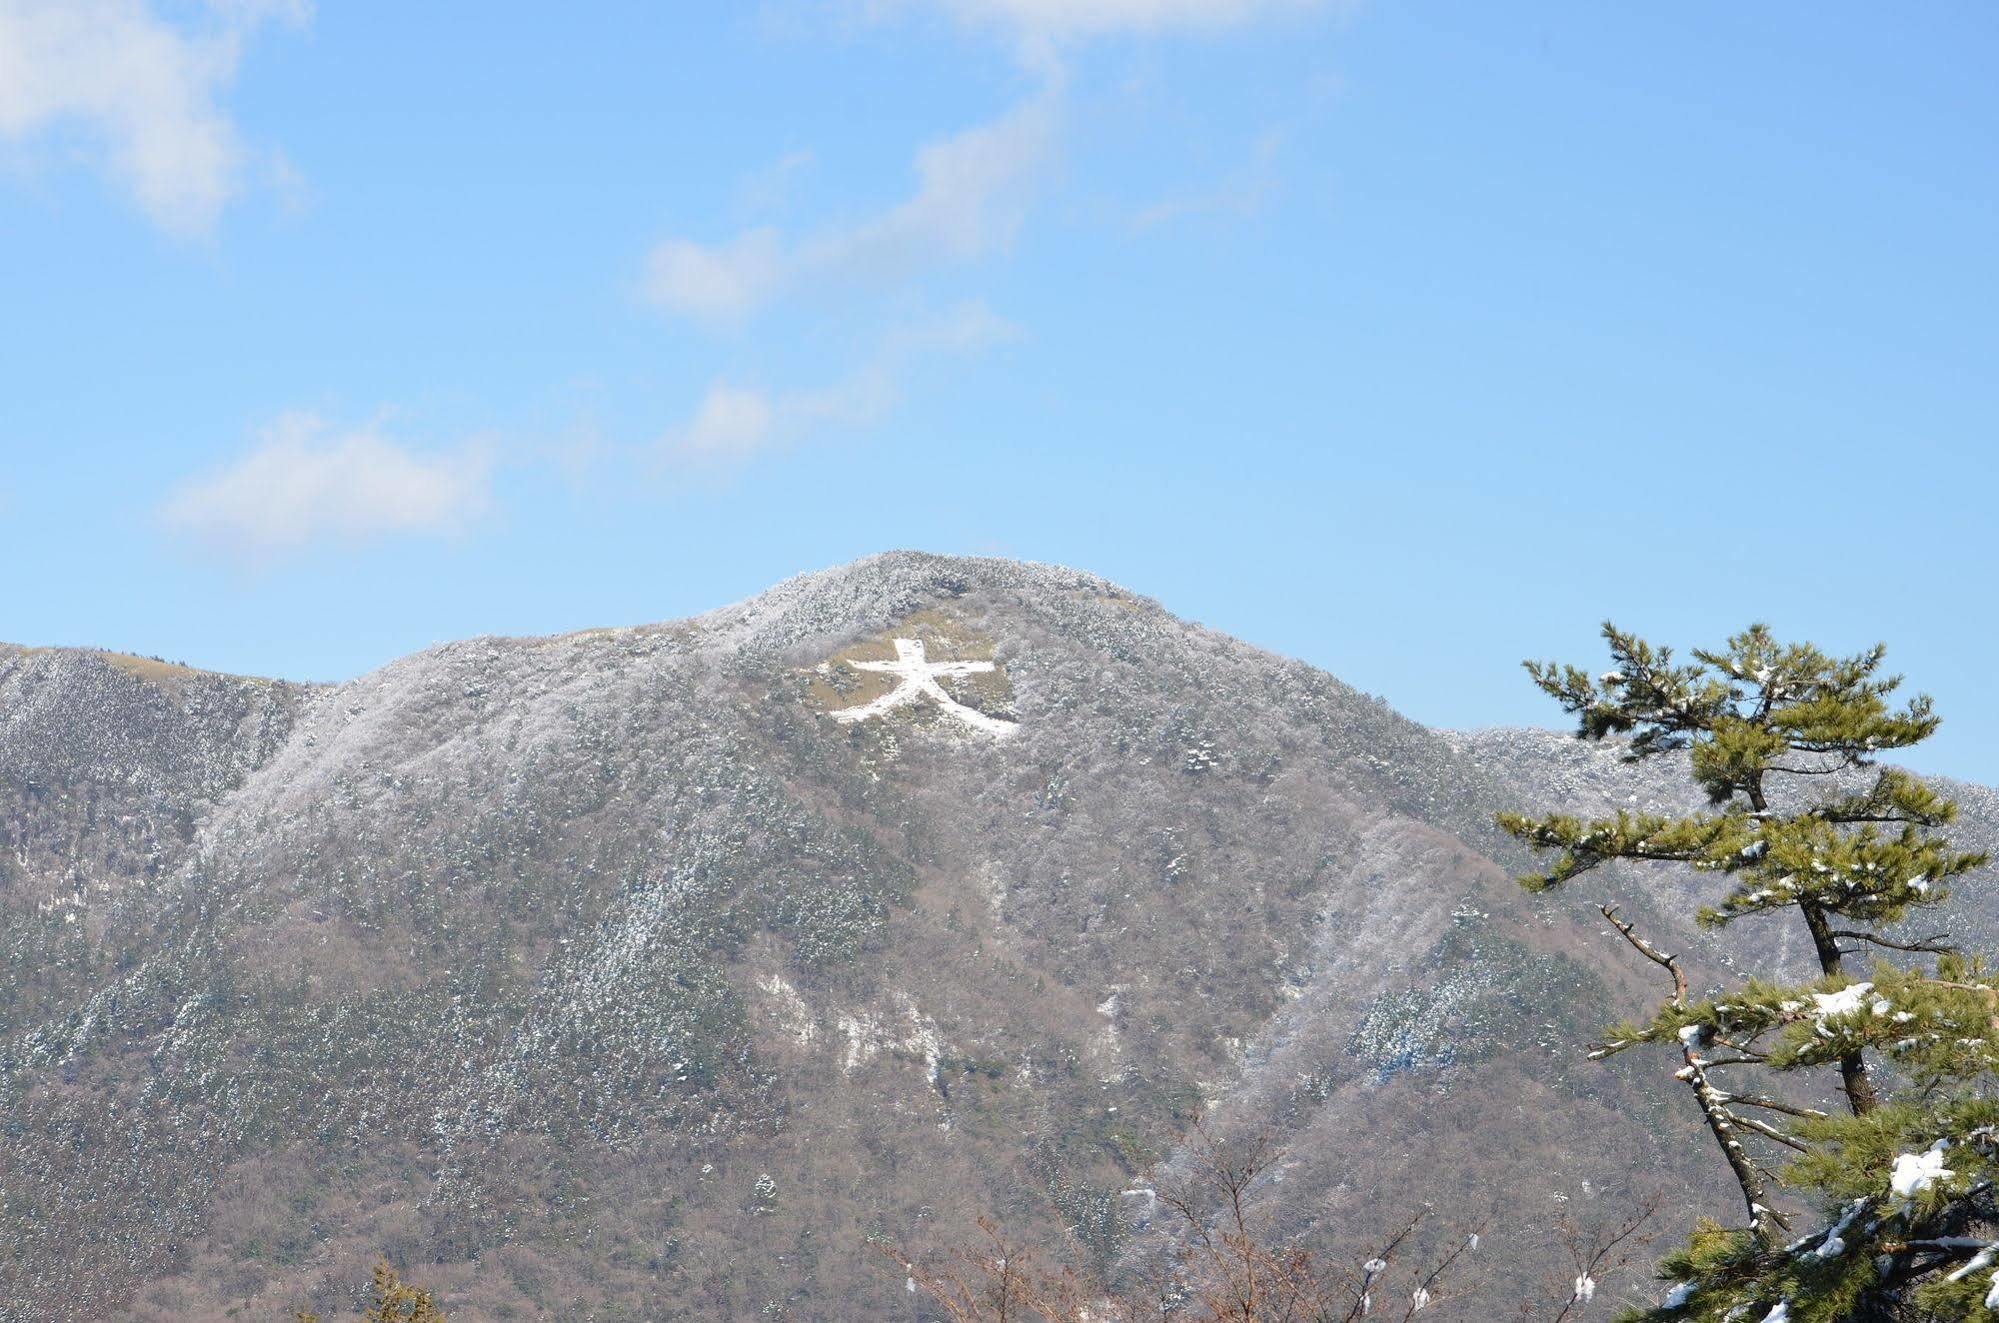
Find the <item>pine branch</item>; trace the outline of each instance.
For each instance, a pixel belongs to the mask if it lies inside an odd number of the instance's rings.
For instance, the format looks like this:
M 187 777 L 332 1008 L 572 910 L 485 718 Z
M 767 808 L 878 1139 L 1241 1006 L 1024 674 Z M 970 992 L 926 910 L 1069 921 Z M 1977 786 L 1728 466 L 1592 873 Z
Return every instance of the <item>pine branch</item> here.
M 1961 949 L 1944 941 L 1948 934 L 1938 934 L 1910 943 L 1904 943 L 1859 930 L 1832 929 L 1832 936 L 1863 941 L 1879 947 L 1915 953 L 1944 954 L 1955 954 Z M 1856 954 L 1850 951 L 1845 954 Z
M 1722 1094 L 1722 1101 L 1732 1106 L 1737 1104 L 1761 1108 L 1806 1119 L 1824 1119 L 1828 1114 L 1820 1110 L 1798 1106 L 1765 1096 L 1734 1094 Z M 1710 1067 L 1718 1063 L 1710 1062 Z
M 1749 1211 L 1751 1233 L 1764 1245 L 1776 1244 L 1776 1228 L 1783 1226 L 1783 1219 L 1767 1206 L 1764 1174 L 1751 1162 L 1734 1134 L 1736 1123 L 1724 1107 L 1714 1100 L 1722 1094 L 1707 1081 L 1707 1064 L 1697 1050 L 1699 1034 L 1682 1037 L 1683 1069 L 1676 1074 L 1688 1085 L 1737 1182 Z M 1671 1005 L 1685 1007 L 1689 983 L 1677 957 L 1664 953 L 1638 934 L 1633 924 L 1617 916 L 1618 905 L 1606 904 L 1598 909 L 1630 946 L 1669 974 L 1674 988 Z
M 1762 1135 L 1801 1153 L 1809 1151 L 1805 1143 L 1773 1127 L 1757 1118 L 1730 1111 L 1728 1114 L 1732 1122 Z

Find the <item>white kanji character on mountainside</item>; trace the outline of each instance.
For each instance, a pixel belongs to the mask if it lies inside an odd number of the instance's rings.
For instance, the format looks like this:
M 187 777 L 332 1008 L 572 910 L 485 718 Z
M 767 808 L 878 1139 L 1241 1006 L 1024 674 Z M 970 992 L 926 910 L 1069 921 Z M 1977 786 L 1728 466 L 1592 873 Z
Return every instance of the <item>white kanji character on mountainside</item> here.
M 927 697 L 946 713 L 973 728 L 1001 739 L 1017 732 L 1018 724 L 990 716 L 954 700 L 938 683 L 939 677 L 956 677 L 995 671 L 991 661 L 960 661 L 932 662 L 927 659 L 925 645 L 921 640 L 894 639 L 896 658 L 891 661 L 847 663 L 857 670 L 896 676 L 898 683 L 889 692 L 865 704 L 830 713 L 838 721 L 851 723 L 882 715 Z

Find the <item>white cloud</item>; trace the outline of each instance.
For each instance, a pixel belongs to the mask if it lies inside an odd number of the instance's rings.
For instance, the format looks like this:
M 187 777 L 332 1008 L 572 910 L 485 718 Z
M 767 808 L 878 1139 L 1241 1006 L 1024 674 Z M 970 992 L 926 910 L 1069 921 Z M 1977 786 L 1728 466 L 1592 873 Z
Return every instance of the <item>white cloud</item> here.
M 262 444 L 231 466 L 181 486 L 160 511 L 166 526 L 233 551 L 267 555 L 325 539 L 357 544 L 396 534 L 447 534 L 461 530 L 491 505 L 491 464 L 481 448 L 470 445 L 445 454 L 422 455 L 387 437 L 372 426 L 338 432 L 313 414 L 287 414 L 266 432 Z
M 1056 35 L 1086 35 L 1124 31 L 1148 32 L 1179 28 L 1217 28 L 1241 24 L 1273 13 L 1311 8 L 1321 0 L 950 0 L 957 11 L 975 16 L 999 18 L 1029 30 Z
M 648 254 L 642 288 L 647 299 L 664 310 L 705 322 L 723 324 L 743 320 L 788 289 L 803 285 L 865 284 L 896 280 L 933 262 L 969 260 L 1010 245 L 1022 222 L 1033 182 L 1054 150 L 1056 112 L 1052 97 L 1043 94 L 993 121 L 920 148 L 913 162 L 918 184 L 911 197 L 875 217 L 790 244 L 770 227 L 754 228 L 721 245 L 708 245 L 682 238 L 665 239 Z
M 63 125 L 85 127 L 104 168 L 157 224 L 179 235 L 208 232 L 239 187 L 246 152 L 234 123 L 216 104 L 217 93 L 232 80 L 247 33 L 269 16 L 303 21 L 308 11 L 304 0 L 209 0 L 212 21 L 200 32 L 184 31 L 159 17 L 145 0 L 0 0 L 0 138 L 21 142 Z
M 667 457 L 706 463 L 734 464 L 774 446 L 796 442 L 825 427 L 866 427 L 890 414 L 901 396 L 901 384 L 913 363 L 924 356 L 966 356 L 1022 337 L 1021 329 L 978 302 L 961 305 L 943 316 L 890 334 L 858 370 L 829 386 L 811 391 L 772 393 L 728 382 L 712 383 L 687 423 L 668 432 L 660 447 Z
M 974 300 L 959 304 L 941 316 L 903 328 L 887 338 L 882 356 L 899 364 L 921 354 L 971 354 L 1024 338 L 1024 331 L 1019 325 L 993 312 L 983 301 Z
M 778 413 L 769 398 L 758 391 L 718 382 L 710 387 L 689 423 L 678 435 L 679 448 L 689 455 L 713 459 L 743 457 L 766 446 L 772 438 Z
M 1256 139 L 1244 165 L 1223 181 L 1209 188 L 1168 197 L 1140 210 L 1134 218 L 1134 228 L 1145 229 L 1199 215 L 1223 215 L 1247 218 L 1262 213 L 1278 189 L 1276 162 L 1284 137 L 1273 129 Z
M 805 249 L 806 266 L 830 270 L 889 271 L 934 256 L 965 260 L 1010 244 L 1024 219 L 1028 188 L 1051 151 L 1054 135 L 1053 103 L 1044 97 L 1026 103 L 999 119 L 921 148 L 916 155 L 917 193 L 884 215 L 845 233 L 823 237 Z
M 710 247 L 685 239 L 669 239 L 657 244 L 647 257 L 644 288 L 649 299 L 661 307 L 700 320 L 718 322 L 737 321 L 762 305 L 787 277 L 787 268 L 794 264 L 775 230 L 765 227 L 747 231 L 726 245 Z
M 738 206 L 746 212 L 761 213 L 773 211 L 785 201 L 799 176 L 808 170 L 814 162 L 814 154 L 808 150 L 796 150 L 787 153 L 764 167 L 751 172 L 738 182 L 736 190 Z
M 1322 7 L 1328 0 L 861 0 L 863 11 L 880 17 L 916 9 L 944 10 L 965 21 L 1010 28 L 1025 38 L 1056 41 L 1119 34 L 1144 34 L 1180 30 L 1221 29 L 1288 12 L 1293 13 Z

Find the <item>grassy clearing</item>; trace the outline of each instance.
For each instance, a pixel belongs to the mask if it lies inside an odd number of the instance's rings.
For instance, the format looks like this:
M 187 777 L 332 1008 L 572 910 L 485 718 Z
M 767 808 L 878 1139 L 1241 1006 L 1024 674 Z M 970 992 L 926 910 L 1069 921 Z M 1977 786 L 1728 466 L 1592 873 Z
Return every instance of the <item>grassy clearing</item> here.
M 97 652 L 97 656 L 114 668 L 156 684 L 171 685 L 205 672 L 182 664 L 170 662 L 157 658 L 114 652 Z
M 231 674 L 198 668 L 152 656 L 125 653 L 102 649 L 20 645 L 0 642 L 0 660 L 19 660 L 47 654 L 79 656 L 93 658 L 117 670 L 153 684 L 171 688 L 190 678 L 208 676 L 268 685 L 279 682 L 269 677 Z

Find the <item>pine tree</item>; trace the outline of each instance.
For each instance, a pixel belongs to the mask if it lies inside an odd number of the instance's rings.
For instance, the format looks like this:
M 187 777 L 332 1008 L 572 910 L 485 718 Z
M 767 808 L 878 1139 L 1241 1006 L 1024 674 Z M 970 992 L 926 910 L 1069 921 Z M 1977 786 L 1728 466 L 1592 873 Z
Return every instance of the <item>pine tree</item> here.
M 384 1259 L 375 1264 L 372 1271 L 373 1302 L 361 1317 L 361 1323 L 447 1323 L 446 1315 L 437 1304 L 431 1291 L 405 1282 L 395 1268 Z M 294 1323 L 322 1323 L 322 1315 L 308 1309 L 298 1309 L 293 1314 Z
M 365 1323 L 446 1323 L 446 1317 L 429 1290 L 404 1282 L 394 1268 L 384 1260 L 374 1265 L 373 1274 L 374 1303 L 362 1316 Z
M 1875 767 L 1880 754 L 1918 744 L 1939 725 L 1928 697 L 1890 706 L 1901 677 L 1882 674 L 1883 647 L 1837 659 L 1808 644 L 1781 644 L 1760 624 L 1677 666 L 1671 652 L 1605 624 L 1613 668 L 1594 677 L 1577 667 L 1527 663 L 1532 679 L 1577 719 L 1583 739 L 1627 738 L 1628 762 L 1681 753 L 1709 808 L 1684 817 L 1622 811 L 1610 818 L 1500 816 L 1503 829 L 1555 857 L 1548 869 L 1520 879 L 1533 891 L 1555 887 L 1612 860 L 1672 862 L 1723 878 L 1726 894 L 1694 917 L 1710 928 L 1764 916 L 1801 922 L 1811 939 L 1821 977 L 1802 985 L 1769 975 L 1706 998 L 1693 997 L 1678 957 L 1658 950 L 1610 905 L 1603 912 L 1626 942 L 1667 974 L 1674 993 L 1647 1021 L 1614 1026 L 1591 1055 L 1602 1058 L 1648 1043 L 1676 1048 L 1683 1080 L 1743 1194 L 1746 1227 L 1704 1222 L 1660 1270 L 1672 1287 L 1658 1306 L 1629 1313 L 1629 1320 L 1806 1323 L 1853 1319 L 1999 1319 L 1999 1104 L 1988 1092 L 1999 1058 L 1999 977 L 1939 936 L 1909 941 L 1884 930 L 1945 901 L 1951 881 L 1986 863 L 1984 855 L 1954 849 L 1946 833 L 1955 805 L 1906 771 Z M 1831 1114 L 1787 1101 L 1781 1075 L 1819 1069 L 1837 1071 L 1846 1108 Z M 1797 1235 L 1769 1189 L 1776 1157 L 1790 1159 L 1778 1176 L 1817 1226 Z

